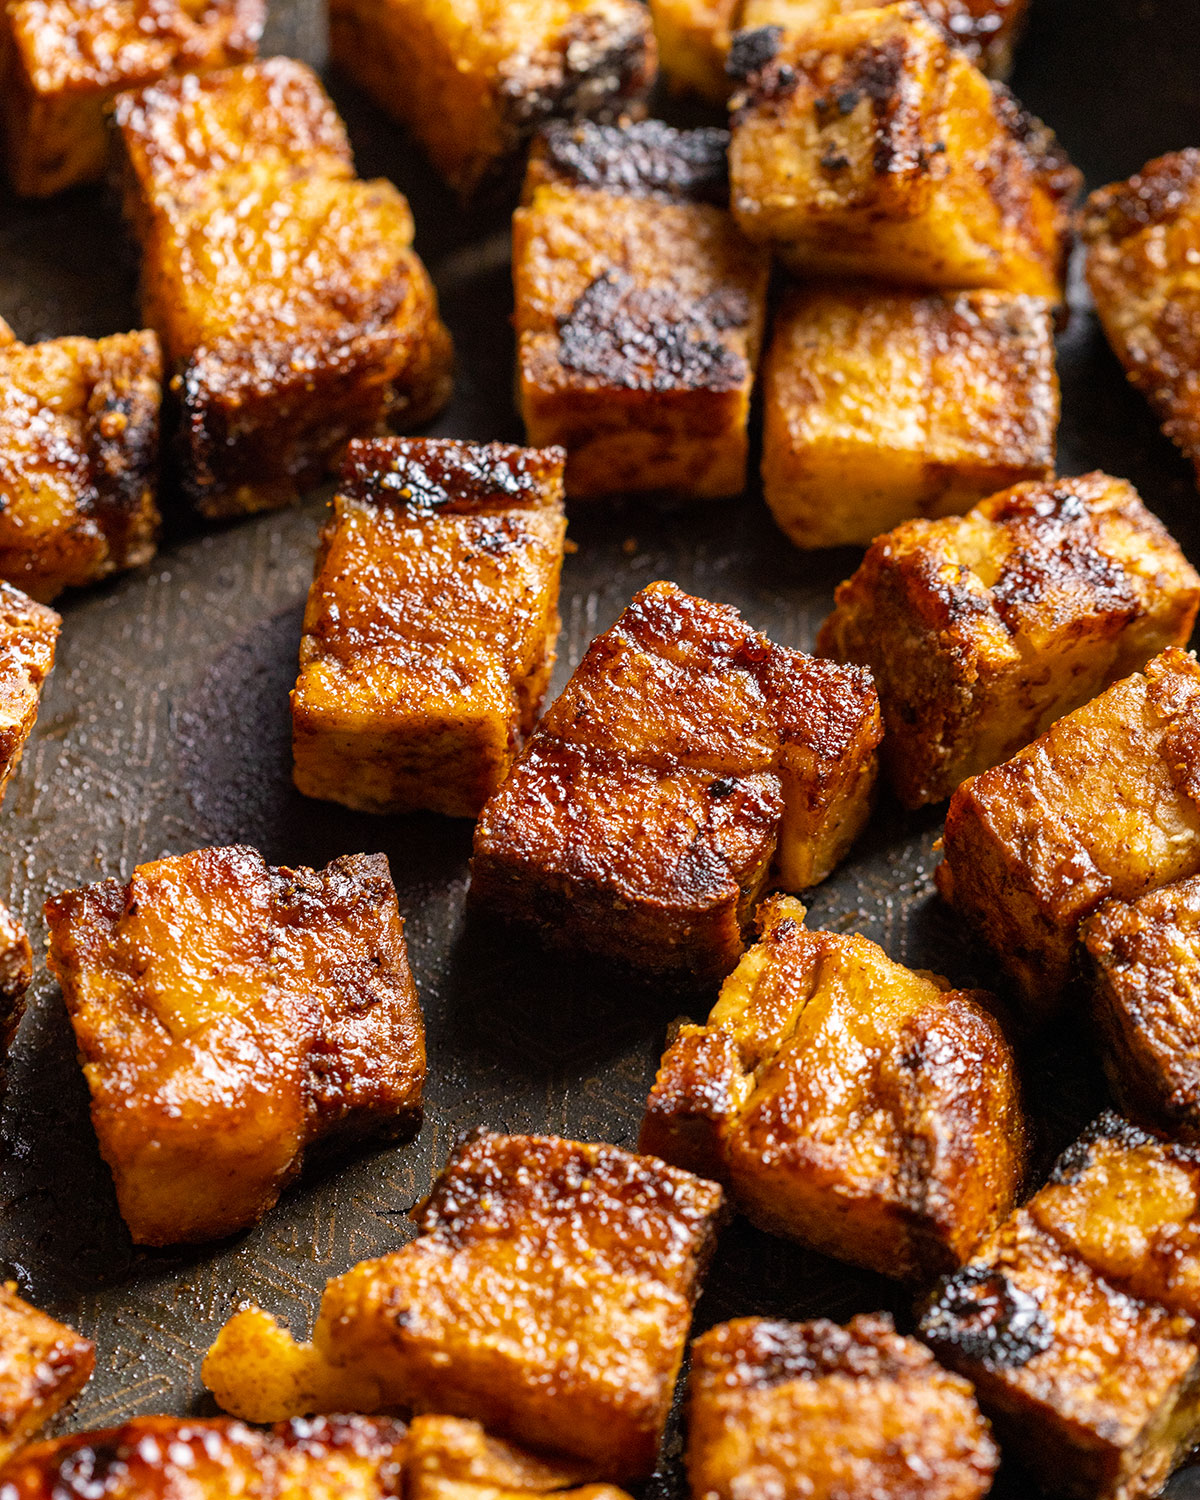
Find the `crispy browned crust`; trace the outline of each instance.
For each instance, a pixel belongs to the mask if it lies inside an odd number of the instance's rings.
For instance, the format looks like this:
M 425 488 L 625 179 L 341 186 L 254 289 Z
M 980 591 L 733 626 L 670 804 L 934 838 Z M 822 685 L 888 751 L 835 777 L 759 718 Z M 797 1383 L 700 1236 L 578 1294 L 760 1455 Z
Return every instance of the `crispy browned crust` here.
M 47 901 L 50 968 L 62 985 L 92 1096 L 92 1117 L 102 1152 L 113 1172 L 119 1205 L 136 1243 L 164 1244 L 211 1239 L 245 1227 L 263 1214 L 298 1171 L 305 1150 L 319 1142 L 411 1128 L 419 1116 L 425 1062 L 421 1014 L 406 955 L 402 925 L 385 856 L 343 856 L 321 871 L 268 867 L 256 850 L 238 847 L 202 850 L 140 866 L 127 886 L 113 879 Z
M 409 1429 L 405 1500 L 515 1500 L 518 1496 L 553 1495 L 565 1500 L 631 1500 L 623 1491 L 606 1484 L 579 1484 L 587 1475 L 587 1465 L 546 1459 L 490 1436 L 479 1423 L 461 1418 L 441 1416 L 416 1416 Z
M 556 122 L 540 131 L 533 144 L 524 181 L 523 200 L 528 204 L 538 187 L 551 185 L 673 202 L 706 202 L 722 207 L 728 205 L 728 131 L 714 128 L 679 130 L 653 118 L 616 125 Z
M 226 515 L 283 505 L 325 474 L 350 438 L 427 420 L 448 398 L 451 349 L 428 274 L 411 247 L 413 228 L 407 201 L 388 181 L 361 182 L 354 173 L 343 125 L 314 73 L 299 62 L 280 60 L 172 80 L 118 98 L 113 109 L 127 214 L 143 250 L 142 299 L 145 318 L 160 332 L 172 368 L 180 412 L 180 483 L 205 515 Z M 236 255 L 231 254 L 226 215 L 229 201 L 238 201 L 241 231 Z
M 964 780 L 1008 758 L 1070 712 L 1169 647 L 1188 643 L 1200 601 L 1200 579 L 1162 523 L 1147 510 L 1131 484 L 1096 472 L 1079 478 L 1022 485 L 987 499 L 963 518 L 911 522 L 874 541 L 858 571 L 838 588 L 835 610 L 822 627 L 817 646 L 825 655 L 869 667 L 877 684 L 885 720 L 884 766 L 901 801 L 911 808 L 948 797 Z
M 783 649 L 751 630 L 733 609 L 687 596 L 669 583 L 644 588 L 613 627 L 594 642 L 567 687 L 545 716 L 477 825 L 472 870 L 472 900 L 505 918 L 531 922 L 550 943 L 577 945 L 637 967 L 714 982 L 736 964 L 755 903 L 770 878 L 797 890 L 823 879 L 850 846 L 869 810 L 879 732 L 877 700 L 867 675 Z
M 552 668 L 560 624 L 557 603 L 565 533 L 562 491 L 563 452 L 434 440 L 385 439 L 351 444 L 332 514 L 324 528 L 301 641 L 299 680 L 292 695 L 294 779 L 301 792 L 372 812 L 405 812 L 422 808 L 472 819 L 504 780 L 522 739 L 533 727 Z
M 93 1343 L 23 1301 L 17 1294 L 14 1282 L 0 1283 L 0 1466 L 9 1462 L 13 1454 L 85 1386 L 92 1372 L 96 1353 Z
M 23 926 L 4 905 L 0 902 L 0 1090 L 4 1080 L 4 1062 L 11 1047 L 25 1009 L 25 995 L 32 978 L 32 950 L 29 938 Z
M 858 1315 L 844 1328 L 823 1319 L 803 1324 L 758 1318 L 742 1318 L 713 1328 L 692 1344 L 689 1385 L 687 1465 L 692 1494 L 710 1500 L 734 1500 L 747 1495 L 770 1495 L 775 1500 L 840 1500 L 846 1496 L 887 1496 L 889 1500 L 979 1500 L 990 1488 L 1000 1457 L 967 1381 L 940 1368 L 923 1344 L 897 1335 L 889 1315 Z
M 1082 236 L 1087 246 L 1086 274 L 1105 333 L 1131 382 L 1145 395 L 1163 423 L 1163 431 L 1193 463 L 1200 479 L 1200 293 L 1195 286 L 1193 258 L 1200 230 L 1200 150 L 1195 148 L 1155 158 L 1129 180 L 1100 188 L 1087 199 L 1082 219 Z
M 54 664 L 57 640 L 61 627 L 61 618 L 54 610 L 31 599 L 9 584 L 0 582 L 0 800 L 21 757 L 24 747 L 37 719 L 41 690 Z

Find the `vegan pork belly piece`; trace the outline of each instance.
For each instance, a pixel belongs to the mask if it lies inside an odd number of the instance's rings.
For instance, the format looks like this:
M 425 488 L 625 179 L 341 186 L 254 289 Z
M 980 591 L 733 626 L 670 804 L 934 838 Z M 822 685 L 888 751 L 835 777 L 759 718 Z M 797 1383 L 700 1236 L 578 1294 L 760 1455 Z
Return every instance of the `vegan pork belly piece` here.
M 265 1213 L 299 1171 L 305 1150 L 319 1143 L 404 1132 L 419 1120 L 425 1061 L 422 1020 L 386 857 L 341 856 L 320 872 L 269 866 L 254 849 L 232 847 L 204 849 L 139 866 L 128 884 L 113 879 L 62 894 L 46 903 L 50 968 L 61 984 L 92 1097 L 92 1118 L 102 1153 L 113 1174 L 120 1210 L 136 1243 L 160 1245 L 215 1239 L 251 1225 Z
M 750 628 L 734 609 L 689 596 L 668 582 L 645 587 L 609 631 L 595 639 L 560 698 L 548 709 L 504 784 L 483 810 L 475 835 L 471 896 L 481 910 L 533 924 L 550 943 L 579 946 L 633 966 L 708 983 L 721 979 L 738 961 L 757 900 L 771 882 L 798 891 L 822 881 L 848 850 L 869 815 L 881 731 L 877 698 L 868 674 L 776 645 Z
M 745 84 L 736 99 L 730 157 L 732 209 L 741 229 L 756 242 L 769 244 L 795 272 L 863 276 L 939 289 L 991 289 L 1061 300 L 1074 200 L 1082 180 L 1045 126 L 1028 116 L 1000 85 L 992 85 L 917 6 L 895 5 L 852 12 L 831 20 L 817 41 L 770 26 L 740 33 L 729 63 Z
M 549 679 L 560 624 L 557 606 L 565 534 L 561 451 L 431 440 L 382 439 L 352 443 L 330 517 L 325 524 L 304 623 L 299 679 L 292 695 L 294 779 L 301 792 L 372 812 L 404 812 L 421 808 L 473 818 L 507 775 L 522 740 L 533 727 Z
M 19 1298 L 14 1282 L 0 1283 L 0 1465 L 9 1463 L 16 1452 L 87 1384 L 96 1361 L 94 1343 Z
M 451 348 L 430 277 L 412 248 L 413 222 L 407 201 L 389 181 L 357 178 L 344 126 L 315 73 L 301 62 L 276 57 L 266 62 L 174 79 L 119 96 L 113 109 L 126 216 L 142 251 L 142 314 L 162 338 L 179 410 L 177 458 L 183 490 L 205 516 L 220 517 L 281 506 L 324 477 L 350 438 L 423 423 L 449 397 Z M 237 234 L 231 231 L 230 204 L 237 205 Z
M 13 586 L 0 581 L 0 800 L 21 758 L 25 744 L 36 722 L 42 689 L 54 663 L 61 618 L 54 610 L 29 598 Z
M 898 1279 L 927 1280 L 964 1262 L 1014 1206 L 1025 1166 L 1026 1132 L 1015 1059 L 985 992 L 954 990 L 941 977 L 907 970 L 862 936 L 805 929 L 803 907 L 795 899 L 776 895 L 759 910 L 760 939 L 725 982 L 706 1024 L 684 1026 L 663 1057 L 641 1130 L 639 1149 L 726 1184 L 732 1203 L 762 1228 Z
M 1168 647 L 1187 645 L 1200 603 L 1200 578 L 1162 523 L 1145 508 L 1132 484 L 1094 472 L 1083 477 L 1016 486 L 982 502 L 962 518 L 911 521 L 874 541 L 857 572 L 837 589 L 836 606 L 817 639 L 822 654 L 870 668 L 880 695 L 885 727 L 881 758 L 896 793 L 908 808 L 944 799 L 969 777 L 1003 761 L 1069 713 Z
M 529 442 L 561 444 L 567 451 L 566 488 L 569 498 L 660 491 L 690 498 L 733 496 L 745 488 L 750 401 L 762 338 L 769 264 L 767 254 L 743 238 L 728 212 L 725 131 L 679 131 L 653 120 L 624 126 L 560 125 L 543 134 L 530 160 L 523 203 L 514 216 L 513 263 L 520 405 Z

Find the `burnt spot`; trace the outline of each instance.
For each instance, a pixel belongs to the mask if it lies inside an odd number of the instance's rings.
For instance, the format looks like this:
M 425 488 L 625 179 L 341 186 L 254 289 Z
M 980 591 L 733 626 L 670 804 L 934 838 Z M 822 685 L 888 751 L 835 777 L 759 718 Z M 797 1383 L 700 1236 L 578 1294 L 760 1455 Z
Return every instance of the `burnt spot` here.
M 500 443 L 474 444 L 453 440 L 392 438 L 351 442 L 343 467 L 338 491 L 348 499 L 373 504 L 389 504 L 426 514 L 437 512 L 452 514 L 528 505 L 534 507 L 544 502 L 547 487 L 555 478 L 562 461 L 561 449 L 538 450 Z
M 740 82 L 747 82 L 770 65 L 779 52 L 783 37 L 783 28 L 775 24 L 738 32 L 734 35 L 726 63 L 726 72 L 730 78 Z
M 618 126 L 587 122 L 574 125 L 559 122 L 543 129 L 537 150 L 546 169 L 558 179 L 575 186 L 625 195 L 680 201 L 702 201 L 725 207 L 728 201 L 727 131 L 713 128 L 679 130 L 655 119 Z
M 1092 1150 L 1098 1142 L 1108 1140 L 1127 1152 L 1155 1143 L 1159 1139 L 1112 1110 L 1105 1110 L 1087 1128 L 1059 1157 L 1050 1175 L 1049 1181 L 1058 1184 L 1067 1184 L 1075 1181 L 1085 1173 L 1091 1164 Z
M 735 778 L 721 778 L 711 783 L 708 788 L 708 796 L 714 800 L 722 800 L 730 796 L 737 789 L 738 783 Z
M 1017 1369 L 1050 1348 L 1054 1339 L 1035 1297 L 1009 1280 L 1000 1270 L 984 1266 L 968 1266 L 944 1280 L 920 1322 L 921 1337 L 934 1348 L 991 1369 Z

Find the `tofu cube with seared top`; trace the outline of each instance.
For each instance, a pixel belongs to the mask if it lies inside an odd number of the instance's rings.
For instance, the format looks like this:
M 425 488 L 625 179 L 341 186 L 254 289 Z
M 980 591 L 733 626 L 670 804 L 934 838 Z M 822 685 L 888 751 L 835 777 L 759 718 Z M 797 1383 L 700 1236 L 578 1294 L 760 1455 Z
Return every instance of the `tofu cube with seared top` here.
M 578 946 L 648 970 L 712 983 L 736 964 L 756 902 L 771 881 L 797 891 L 821 881 L 845 854 L 869 815 L 881 731 L 877 699 L 869 675 L 778 646 L 749 628 L 735 610 L 689 596 L 662 581 L 641 591 L 613 627 L 594 641 L 559 699 L 551 706 L 476 827 L 471 891 L 476 904 L 503 917 L 533 923 L 548 941 Z
M 389 181 L 361 181 L 355 173 L 344 126 L 314 72 L 299 62 L 277 57 L 266 62 L 175 79 L 119 96 L 113 110 L 127 219 L 141 246 L 143 317 L 161 336 L 180 407 L 179 457 L 183 490 L 205 516 L 227 516 L 279 506 L 322 479 L 349 439 L 424 421 L 448 399 L 451 349 L 430 277 L 412 248 L 413 222 L 407 201 Z
M 1133 385 L 1150 401 L 1167 435 L 1193 464 L 1200 483 L 1200 290 L 1194 269 L 1200 253 L 1200 149 L 1194 148 L 1158 157 L 1127 181 L 1104 186 L 1088 197 L 1081 219 L 1081 235 L 1087 247 L 1086 276 L 1104 332 Z
M 4 794 L 37 718 L 42 688 L 54 664 L 61 619 L 54 610 L 29 598 L 9 584 L 0 582 L 0 800 Z M 0 465 L 4 459 L 0 449 Z
M 297 1174 L 305 1151 L 316 1144 L 409 1130 L 419 1119 L 425 1064 L 422 1021 L 386 857 L 343 855 L 320 872 L 269 866 L 254 849 L 234 847 L 205 849 L 139 866 L 128 885 L 112 879 L 58 896 L 46 903 L 50 969 L 61 984 L 92 1098 L 92 1118 L 102 1154 L 112 1171 L 120 1210 L 136 1243 L 162 1245 L 220 1238 L 256 1222 Z
M 1068 714 L 1169 647 L 1187 645 L 1200 603 L 1200 579 L 1168 532 L 1127 482 L 1096 472 L 1077 478 L 1021 485 L 986 500 L 962 518 L 912 521 L 875 540 L 858 571 L 837 590 L 835 610 L 822 627 L 817 648 L 830 657 L 870 668 L 880 694 L 885 726 L 882 761 L 901 802 L 912 808 L 948 797 L 967 778 L 1002 762 Z
M 749 1316 L 716 1326 L 693 1343 L 688 1391 L 687 1467 L 691 1494 L 699 1500 L 740 1500 L 749 1495 L 788 1500 L 978 1500 L 989 1491 L 1000 1458 L 968 1381 L 941 1368 L 922 1344 L 897 1334 L 888 1314 L 858 1315 L 845 1328 L 823 1319 L 802 1324 Z
M 746 479 L 749 405 L 762 337 L 768 270 L 767 254 L 741 237 L 728 212 L 724 131 L 680 131 L 649 121 L 621 127 L 559 125 L 542 136 L 530 163 L 523 204 L 513 217 L 513 264 L 520 406 L 530 443 L 559 444 L 567 450 L 566 489 L 571 498 L 661 491 L 695 498 L 739 494 Z
M 982 75 L 917 6 L 897 5 L 855 11 L 832 19 L 817 38 L 771 26 L 739 33 L 729 64 L 745 85 L 736 99 L 730 162 L 733 213 L 745 234 L 771 247 L 797 272 L 863 276 L 940 289 L 991 289 L 1061 300 L 1072 203 L 1081 182 L 1049 131 Z
M 864 544 L 909 518 L 959 514 L 979 500 L 1015 483 L 1053 476 L 1059 408 L 1051 304 L 1042 298 L 997 292 L 926 293 L 853 282 L 790 287 L 779 310 L 764 366 L 763 494 L 783 532 L 800 548 Z
M 1172 647 L 1053 726 L 1009 760 L 965 781 L 952 796 L 945 825 L 943 861 L 935 873 L 941 894 L 977 930 L 1019 990 L 1024 1020 L 1035 1025 L 1059 1011 L 1065 987 L 1073 976 L 1080 923 L 1110 897 L 1130 899 L 1200 871 L 1200 666 L 1194 656 Z
M 759 910 L 761 937 L 726 981 L 706 1025 L 685 1025 L 663 1058 L 641 1130 L 639 1149 L 726 1184 L 733 1204 L 760 1226 L 844 1260 L 902 1279 L 926 1280 L 963 1262 L 1014 1206 L 1025 1163 L 1026 1132 L 1013 1054 L 984 992 L 955 991 L 941 977 L 908 971 L 859 935 L 805 930 L 803 907 L 792 898 L 775 896 Z
M 605 1145 L 477 1132 L 456 1148 L 427 1200 L 412 1213 L 421 1235 L 392 1254 L 364 1262 L 327 1284 L 311 1345 L 295 1343 L 254 1308 L 232 1318 L 205 1359 L 203 1379 L 226 1410 L 259 1421 L 281 1412 L 265 1407 L 255 1342 L 270 1353 L 269 1367 L 304 1370 L 304 1380 L 289 1391 L 277 1382 L 270 1396 L 302 1403 L 299 1409 L 338 1408 L 348 1399 L 361 1409 L 400 1407 L 473 1419 L 498 1436 L 576 1461 L 582 1473 L 614 1481 L 645 1477 L 653 1468 L 671 1403 L 699 1283 L 713 1244 L 723 1194 L 718 1186 L 656 1160 Z M 248 1322 L 251 1339 L 238 1335 Z
M 40 0 L 12 0 L 0 12 L 0 132 L 8 175 L 17 194 L 42 197 L 103 177 L 109 156 L 105 112 L 117 92 L 144 86 L 169 76 L 238 64 L 253 59 L 266 16 L 265 0 L 158 0 L 152 7 L 138 0 L 62 0 L 51 6 Z
M 464 198 L 519 168 L 521 151 L 540 125 L 553 119 L 615 119 L 628 112 L 641 113 L 655 76 L 657 57 L 651 18 L 636 0 L 425 0 L 331 0 L 330 39 L 332 60 L 370 95 L 376 104 L 408 129 L 450 186 Z
M 96 340 L 69 337 L 27 346 L 0 333 L 0 576 L 38 600 L 49 601 L 67 587 L 90 584 L 147 562 L 155 553 L 159 521 L 156 498 L 158 476 L 162 357 L 158 340 L 152 332 L 134 332 Z
M 352 443 L 330 519 L 326 522 L 305 617 L 298 682 L 292 696 L 295 783 L 302 792 L 370 812 L 406 812 L 421 808 L 473 818 L 506 777 L 522 739 L 533 727 L 553 664 L 559 624 L 557 599 L 565 536 L 561 451 L 431 440 L 385 439 Z
M 7 1465 L 21 1446 L 82 1390 L 91 1376 L 95 1361 L 95 1345 L 68 1327 L 20 1299 L 14 1282 L 0 1283 L 0 1464 Z
M 563 1500 L 630 1500 L 625 1492 L 607 1484 L 580 1483 L 581 1476 L 586 1477 L 586 1465 L 555 1462 L 534 1455 L 489 1435 L 479 1423 L 460 1418 L 433 1415 L 416 1417 L 409 1428 L 405 1494 L 408 1500 L 516 1500 L 523 1496 L 551 1495 Z

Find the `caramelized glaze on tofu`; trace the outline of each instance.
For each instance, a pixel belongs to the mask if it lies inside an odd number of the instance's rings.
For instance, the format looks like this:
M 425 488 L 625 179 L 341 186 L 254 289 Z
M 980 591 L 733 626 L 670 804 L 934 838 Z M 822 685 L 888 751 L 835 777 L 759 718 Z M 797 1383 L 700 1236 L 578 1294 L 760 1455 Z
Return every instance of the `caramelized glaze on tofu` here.
M 663 1058 L 641 1131 L 638 1148 L 727 1184 L 734 1204 L 761 1226 L 845 1260 L 903 1279 L 925 1279 L 962 1263 L 1012 1208 L 1024 1168 L 1026 1135 L 1013 1054 L 983 992 L 954 991 L 941 978 L 907 971 L 859 935 L 806 931 L 803 907 L 792 898 L 774 897 L 759 910 L 761 938 L 729 977 L 705 1026 L 685 1025 Z
M 280 1399 L 337 1404 L 347 1391 L 360 1407 L 398 1406 L 470 1417 L 506 1438 L 573 1457 L 592 1475 L 617 1480 L 642 1477 L 652 1469 L 671 1400 L 699 1282 L 710 1252 L 722 1198 L 720 1187 L 654 1160 L 604 1145 L 479 1132 L 456 1149 L 427 1201 L 413 1213 L 421 1236 L 390 1255 L 363 1263 L 327 1285 L 311 1345 L 296 1345 L 257 1310 L 237 1314 L 204 1361 L 203 1379 L 226 1410 L 260 1421 L 277 1414 Z M 287 1346 L 303 1381 L 264 1389 L 261 1372 L 287 1363 Z M 256 1354 L 254 1337 L 239 1337 L 236 1325 L 250 1321 L 250 1335 L 267 1333 Z
M 25 1007 L 25 995 L 32 978 L 32 948 L 24 926 L 0 902 L 0 1090 L 3 1086 L 4 1062 L 15 1038 Z
M 386 439 L 352 443 L 332 515 L 326 523 L 305 618 L 298 683 L 292 697 L 295 783 L 302 792 L 375 813 L 425 809 L 472 818 L 504 780 L 521 740 L 533 727 L 555 658 L 558 587 L 564 547 L 562 452 L 433 440 Z
M 942 1369 L 922 1344 L 897 1334 L 889 1315 L 857 1315 L 846 1328 L 822 1319 L 803 1324 L 749 1317 L 716 1326 L 693 1343 L 689 1383 L 687 1465 L 692 1495 L 698 1500 L 739 1500 L 752 1496 L 793 1500 L 978 1500 L 989 1491 L 999 1455 L 967 1381 Z
M 1061 300 L 1071 204 L 1082 180 L 1045 127 L 1025 114 L 1006 92 L 989 82 L 914 5 L 856 11 L 830 20 L 818 41 L 771 26 L 740 33 L 729 66 L 746 84 L 738 98 L 730 154 L 733 212 L 747 236 L 773 246 L 787 265 L 798 271 L 857 275 L 938 288 L 994 289 Z
M 0 1283 L 0 1464 L 8 1464 L 14 1453 L 81 1390 L 90 1378 L 95 1362 L 94 1344 L 17 1297 L 14 1282 Z
M 755 904 L 769 880 L 799 890 L 821 881 L 845 854 L 869 815 L 880 732 L 878 701 L 868 675 L 780 647 L 750 629 L 732 608 L 690 597 L 666 582 L 643 589 L 613 627 L 594 641 L 561 697 L 550 708 L 477 825 L 472 873 L 472 898 L 501 916 L 534 923 L 549 942 L 577 945 L 650 970 L 718 980 L 736 964 Z
M 1017 986 L 1029 1021 L 1042 1021 L 1056 1009 L 1071 974 L 1079 925 L 1109 896 L 1129 899 L 1200 871 L 1200 668 L 1194 656 L 1173 647 L 1059 722 L 1010 760 L 964 782 L 951 799 L 944 832 L 944 860 L 936 872 L 942 896 L 975 926 Z
M 1185 1148 L 1166 1144 L 1106 1115 L 1061 1160 L 1049 1183 L 986 1243 L 972 1262 L 941 1285 L 921 1319 L 921 1334 L 942 1360 L 972 1379 L 1005 1444 L 1024 1457 L 1048 1491 L 1085 1500 L 1141 1500 L 1158 1494 L 1170 1473 L 1200 1438 L 1200 1332 L 1192 1315 L 1200 1304 L 1200 1220 L 1197 1216 L 1200 1157 Z
M 883 764 L 901 801 L 911 808 L 948 797 L 966 778 L 994 766 L 1037 738 L 1053 723 L 1169 647 L 1187 644 L 1200 602 L 1200 579 L 1170 535 L 1127 482 L 1095 472 L 1077 479 L 1023 485 L 987 499 L 963 518 L 911 522 L 875 540 L 858 571 L 837 590 L 835 610 L 822 628 L 817 647 L 824 655 L 870 668 L 880 694 L 885 726 Z
M 181 407 L 180 457 L 184 490 L 205 515 L 222 516 L 279 506 L 322 477 L 350 437 L 423 421 L 443 404 L 449 393 L 450 344 L 427 271 L 412 249 L 413 225 L 408 203 L 390 182 L 357 179 L 343 124 L 313 71 L 300 63 L 279 57 L 263 63 L 175 79 L 118 98 L 114 109 L 127 217 L 143 249 L 142 302 L 145 317 L 162 337 Z M 236 235 L 231 231 L 231 205 L 236 205 Z
M 203 849 L 140 866 L 127 886 L 113 879 L 47 901 L 50 967 L 63 989 L 92 1097 L 92 1117 L 103 1155 L 113 1172 L 120 1209 L 136 1242 L 157 1245 L 212 1239 L 246 1227 L 268 1210 L 298 1171 L 305 1150 L 320 1141 L 409 1128 L 418 1119 L 425 1065 L 422 1021 L 385 856 L 341 856 L 322 871 L 269 867 L 254 849 Z
M 11 585 L 0 582 L 0 800 L 20 759 L 25 745 L 37 719 L 41 691 L 54 663 L 61 618 L 53 609 L 33 601 Z M 0 449 L 0 466 L 5 461 Z
M 567 448 L 566 489 L 572 498 L 636 492 L 672 492 L 695 498 L 738 494 L 745 485 L 749 404 L 762 337 L 768 270 L 767 254 L 742 238 L 728 212 L 724 131 L 677 131 L 655 120 L 627 126 L 560 126 L 544 134 L 530 164 L 523 206 L 515 213 L 513 257 L 520 402 L 529 442 Z
M 1086 275 L 1102 325 L 1131 382 L 1146 396 L 1162 421 L 1164 431 L 1194 465 L 1200 481 L 1200 292 L 1194 267 L 1200 252 L 1200 149 L 1191 149 L 1154 159 L 1128 181 L 1101 188 L 1088 198 L 1082 217 L 1081 234 L 1087 246 Z
M 150 332 L 136 332 L 94 340 L 70 337 L 30 346 L 0 338 L 0 575 L 39 600 L 51 600 L 66 587 L 88 584 L 149 561 L 155 551 L 159 519 L 156 503 L 162 358 L 157 338 Z
M 627 111 L 641 112 L 656 71 L 656 51 L 650 15 L 635 0 L 389 0 L 332 0 L 330 17 L 332 58 L 385 110 L 411 131 L 450 186 L 466 198 L 489 179 L 511 168 L 538 125 L 555 118 L 612 120 Z
M 791 287 L 781 305 L 764 365 L 764 496 L 782 530 L 800 547 L 864 544 L 910 517 L 951 515 L 1011 484 L 1053 476 L 1059 407 L 1051 304 L 1042 298 L 996 292 L 922 293 L 851 282 Z
M 414 1419 L 409 1430 L 405 1500 L 512 1500 L 531 1495 L 554 1495 L 563 1500 L 630 1500 L 624 1492 L 606 1484 L 579 1484 L 580 1468 L 547 1461 L 491 1437 L 478 1423 L 465 1419 L 441 1416 L 421 1416 Z

